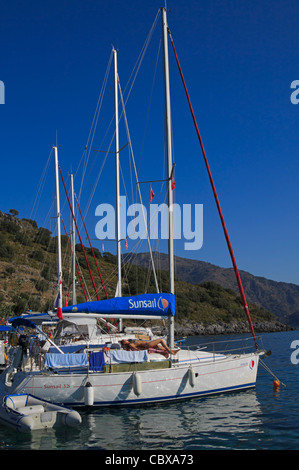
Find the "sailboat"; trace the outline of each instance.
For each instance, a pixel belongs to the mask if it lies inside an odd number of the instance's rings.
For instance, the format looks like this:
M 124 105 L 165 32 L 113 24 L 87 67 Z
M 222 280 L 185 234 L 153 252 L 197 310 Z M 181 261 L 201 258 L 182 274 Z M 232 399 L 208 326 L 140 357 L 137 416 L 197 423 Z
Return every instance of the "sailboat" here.
M 225 353 L 214 350 L 184 348 L 175 351 L 174 327 L 175 305 L 173 232 L 173 212 L 169 209 L 169 292 L 125 297 L 121 296 L 121 271 L 119 266 L 118 288 L 117 297 L 110 299 L 83 303 L 65 307 L 58 305 L 59 313 L 70 321 L 84 317 L 91 319 L 105 318 L 106 319 L 156 319 L 168 321 L 168 351 L 162 351 L 158 348 L 135 350 L 124 350 L 119 342 L 104 345 L 100 348 L 94 348 L 88 344 L 81 345 L 81 349 L 75 353 L 66 353 L 56 346 L 51 352 L 40 353 L 33 357 L 24 356 L 20 348 L 16 350 L 11 364 L 0 376 L 0 395 L 27 393 L 48 401 L 73 407 L 94 406 L 117 406 L 167 402 L 200 397 L 227 392 L 246 390 L 255 387 L 260 356 L 266 353 L 258 347 L 251 321 L 250 325 L 254 341 L 252 350 L 232 351 Z M 172 164 L 168 50 L 168 35 L 169 31 L 165 8 L 161 8 L 162 31 L 164 58 L 164 75 L 168 169 L 168 206 L 172 206 L 172 198 L 171 177 L 173 169 Z M 119 202 L 117 198 L 117 258 L 121 261 L 119 226 Z M 117 69 L 116 54 L 114 54 L 115 74 L 115 103 L 117 103 Z M 118 165 L 118 135 L 116 130 L 116 169 Z M 244 294 L 246 316 L 250 320 L 247 303 Z M 118 118 L 116 109 L 115 121 L 117 126 Z M 234 268 L 238 275 L 237 268 L 233 257 Z M 238 283 L 241 288 L 241 281 L 238 277 Z

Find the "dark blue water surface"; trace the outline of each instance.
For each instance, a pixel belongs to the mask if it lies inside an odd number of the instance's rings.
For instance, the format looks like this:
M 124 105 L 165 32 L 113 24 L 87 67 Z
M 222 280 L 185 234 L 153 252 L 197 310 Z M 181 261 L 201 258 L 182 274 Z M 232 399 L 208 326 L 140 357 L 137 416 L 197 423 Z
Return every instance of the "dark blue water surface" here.
M 299 366 L 291 361 L 293 341 L 299 340 L 299 331 L 263 334 L 262 338 L 264 347 L 272 350 L 272 355 L 263 360 L 270 369 L 286 386 L 282 386 L 277 390 L 273 389 L 273 376 L 261 366 L 259 369 L 257 385 L 254 390 L 215 396 L 170 404 L 148 406 L 139 408 L 103 409 L 81 411 L 82 425 L 76 429 L 65 428 L 56 430 L 34 431 L 30 435 L 18 433 L 0 424 L 0 449 L 37 450 L 90 450 L 123 451 L 144 450 L 153 451 L 161 449 L 170 451 L 207 450 L 295 450 L 299 448 L 299 395 L 298 390 Z M 193 342 L 204 342 L 206 338 L 192 338 Z

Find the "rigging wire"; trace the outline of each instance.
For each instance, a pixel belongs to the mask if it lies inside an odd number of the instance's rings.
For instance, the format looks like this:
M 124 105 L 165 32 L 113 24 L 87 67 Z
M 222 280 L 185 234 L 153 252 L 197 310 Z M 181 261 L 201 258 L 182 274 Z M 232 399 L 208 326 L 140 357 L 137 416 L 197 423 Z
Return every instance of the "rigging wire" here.
M 100 92 L 97 103 L 92 122 L 84 151 L 79 164 L 79 167 L 83 158 L 85 152 L 85 159 L 83 165 L 83 169 L 82 173 L 81 184 L 79 192 L 79 200 L 80 200 L 83 187 L 83 183 L 91 151 L 91 147 L 93 142 L 96 129 L 101 109 L 106 88 L 106 86 L 111 66 L 112 62 L 112 58 L 113 56 L 111 51 L 107 66 L 106 71 Z M 89 151 L 88 149 L 89 146 Z
M 125 103 L 126 104 L 136 80 L 139 71 L 145 55 L 153 35 L 155 29 L 157 24 L 158 19 L 160 15 L 160 10 L 158 10 L 157 14 L 148 34 L 148 35 L 143 46 L 137 59 L 135 65 L 132 70 L 131 74 L 128 80 L 127 84 L 124 89 L 124 94 L 126 93 L 126 89 L 127 89 L 129 85 L 135 69 L 136 69 L 136 71 L 130 87 L 128 93 Z
M 84 296 L 87 302 L 88 299 L 85 288 L 84 287 L 81 275 L 80 274 L 79 267 L 77 261 L 78 260 L 75 260 L 75 264 L 77 273 L 79 278 L 84 295 Z M 62 222 L 67 239 L 69 247 L 71 251 L 71 255 L 72 253 L 72 248 L 69 237 L 67 233 L 63 218 L 61 217 Z
M 45 181 L 49 168 L 50 161 L 52 156 L 53 149 L 52 147 L 48 157 L 48 158 L 41 177 L 38 186 L 37 194 L 32 207 L 30 215 L 30 219 L 31 219 L 35 220 L 36 214 L 37 209 L 39 204 L 42 193 L 43 188 L 45 184 Z
M 59 168 L 60 174 L 63 184 L 65 191 L 69 204 L 70 208 L 75 224 L 76 228 L 80 241 L 84 255 L 87 265 L 88 269 L 92 282 L 96 295 L 98 301 L 99 299 L 99 298 L 97 290 L 93 277 L 90 267 L 87 257 L 86 253 L 80 234 L 76 220 L 74 214 L 69 197 L 67 191 L 66 187 L 62 173 L 60 166 Z
M 158 10 L 157 14 L 153 23 L 143 46 L 139 54 L 131 73 L 124 91 L 124 94 L 129 86 L 129 88 L 126 97 L 124 101 L 126 105 L 134 85 L 139 71 L 143 61 L 144 57 L 149 45 L 155 29 L 159 15 L 160 11 Z M 114 139 L 114 132 L 107 151 L 103 162 L 95 182 L 85 209 L 84 212 L 84 216 L 88 213 L 93 197 L 105 164 L 112 144 Z M 79 201 L 82 192 L 83 184 L 83 175 L 81 185 L 79 196 Z M 108 66 L 105 77 L 105 87 L 106 87 L 108 76 L 107 72 L 108 70 Z M 114 114 L 108 127 L 109 129 L 112 124 L 114 119 Z M 112 60 L 112 54 L 109 63 L 109 71 Z M 122 115 L 121 113 L 119 120 L 120 123 Z M 98 118 L 92 122 L 98 122 Z M 95 129 L 94 128 L 93 137 L 95 133 Z M 86 170 L 84 174 L 85 177 Z M 107 129 L 106 136 L 108 131 Z
M 124 117 L 127 134 L 133 165 L 137 186 L 140 201 L 141 205 L 143 220 L 144 218 L 144 223 L 146 230 L 146 235 L 152 263 L 152 266 L 154 278 L 157 292 L 159 292 L 159 288 L 157 280 L 152 252 L 149 235 L 148 232 L 147 222 L 145 216 L 143 208 L 142 198 L 140 188 L 140 186 L 138 182 L 138 176 L 135 162 L 130 134 L 126 115 L 125 106 L 121 89 L 119 78 L 119 75 L 118 78 L 118 83 L 123 110 Z
M 141 146 L 141 150 L 139 160 L 138 170 L 140 168 L 141 158 L 143 154 L 143 152 L 145 141 L 145 137 L 148 123 L 149 119 L 149 114 L 152 100 L 157 71 L 160 54 L 161 46 L 161 39 L 159 43 L 158 50 L 156 60 L 153 77 L 152 81 L 152 85 L 150 95 L 147 113 L 144 132 L 143 139 Z
M 108 299 L 108 296 L 104 282 L 100 271 L 96 257 L 91 243 L 89 235 L 87 229 L 80 207 L 79 202 L 75 194 L 76 203 L 77 201 L 78 208 L 86 233 L 90 246 L 95 263 L 98 271 L 103 288 L 107 299 Z

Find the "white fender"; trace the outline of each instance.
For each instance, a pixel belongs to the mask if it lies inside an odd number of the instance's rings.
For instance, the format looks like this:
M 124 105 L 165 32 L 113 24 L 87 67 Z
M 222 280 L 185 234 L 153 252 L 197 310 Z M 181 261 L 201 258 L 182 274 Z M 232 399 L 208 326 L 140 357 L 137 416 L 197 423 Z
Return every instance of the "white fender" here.
M 93 387 L 90 382 L 87 382 L 84 388 L 84 404 L 87 406 L 93 406 L 94 402 L 94 391 Z
M 133 390 L 135 394 L 135 395 L 139 396 L 142 392 L 142 383 L 140 375 L 138 373 L 134 372 L 132 377 L 133 383 Z
M 189 371 L 188 369 L 188 374 L 189 382 L 192 388 L 193 387 L 195 386 L 196 376 L 194 371 L 190 365 Z

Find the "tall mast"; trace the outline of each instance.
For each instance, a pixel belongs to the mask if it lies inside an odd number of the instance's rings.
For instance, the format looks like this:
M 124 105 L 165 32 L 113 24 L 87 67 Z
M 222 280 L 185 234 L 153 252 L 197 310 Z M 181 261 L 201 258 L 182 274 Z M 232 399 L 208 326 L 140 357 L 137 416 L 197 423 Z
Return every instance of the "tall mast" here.
M 164 70 L 164 84 L 165 106 L 166 136 L 167 166 L 168 176 L 168 209 L 169 217 L 168 224 L 169 228 L 168 237 L 169 273 L 169 289 L 170 293 L 174 294 L 174 261 L 173 238 L 173 197 L 171 176 L 172 174 L 172 155 L 171 132 L 171 118 L 170 95 L 169 70 L 168 45 L 167 22 L 166 9 L 161 7 L 162 29 L 163 46 Z M 170 348 L 174 348 L 174 321 L 173 317 L 169 317 L 169 336 Z
M 72 258 L 72 303 L 74 306 L 77 302 L 76 295 L 76 275 L 75 256 L 75 242 L 76 244 L 75 237 L 76 232 L 75 225 L 75 221 L 73 217 L 72 218 L 72 231 L 71 236 Z M 74 198 L 74 187 L 73 174 L 70 174 L 71 188 L 71 202 L 72 206 L 73 214 L 75 213 Z
M 120 297 L 122 296 L 122 289 L 121 266 L 121 246 L 120 223 L 120 189 L 119 154 L 119 124 L 118 101 L 118 81 L 117 58 L 117 52 L 113 46 L 114 66 L 114 89 L 115 111 L 115 159 L 116 181 L 116 226 L 117 248 L 117 259 L 118 273 L 117 292 L 117 296 Z M 119 329 L 122 330 L 122 322 L 120 319 Z
M 54 146 L 55 168 L 56 192 L 56 202 L 57 224 L 57 236 L 58 258 L 58 273 L 57 280 L 58 284 L 57 309 L 57 315 L 59 319 L 62 319 L 62 268 L 61 245 L 61 221 L 60 204 L 59 183 L 58 160 L 58 151 L 57 146 Z
M 119 124 L 118 101 L 118 82 L 117 59 L 117 52 L 113 46 L 114 64 L 114 88 L 115 110 L 115 159 L 116 181 L 116 226 L 117 248 L 118 276 L 118 296 L 122 296 L 121 279 L 121 247 L 120 224 L 120 181 L 119 158 Z

